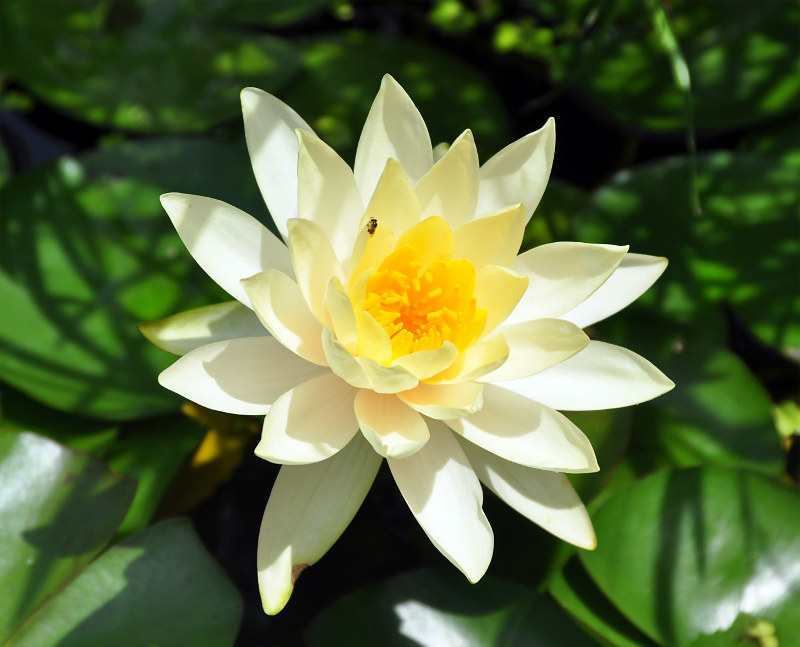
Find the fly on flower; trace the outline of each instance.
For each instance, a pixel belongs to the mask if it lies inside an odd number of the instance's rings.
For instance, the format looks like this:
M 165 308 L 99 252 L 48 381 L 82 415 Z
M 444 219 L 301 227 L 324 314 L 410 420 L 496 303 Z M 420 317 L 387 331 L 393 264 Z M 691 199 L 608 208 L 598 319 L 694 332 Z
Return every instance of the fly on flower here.
M 511 144 L 480 166 L 471 131 L 465 131 L 435 164 L 426 124 L 406 92 L 387 75 L 365 121 L 352 170 L 293 110 L 269 94 L 250 88 L 242 92 L 245 131 L 256 179 L 282 240 L 244 212 L 212 198 L 181 194 L 164 194 L 161 201 L 193 258 L 237 301 L 199 309 L 143 327 L 153 343 L 183 356 L 161 374 L 160 384 L 205 407 L 236 414 L 265 416 L 257 456 L 283 465 L 267 503 L 260 531 L 257 570 L 264 610 L 272 615 L 285 607 L 299 572 L 323 556 L 355 516 L 384 458 L 407 505 L 437 549 L 473 582 L 484 576 L 493 552 L 493 533 L 482 509 L 482 483 L 520 513 L 558 537 L 586 549 L 595 548 L 595 536 L 586 510 L 564 474 L 598 470 L 591 442 L 561 411 L 597 410 L 632 405 L 666 393 L 674 384 L 648 361 L 624 348 L 589 339 L 582 329 L 621 310 L 644 292 L 665 270 L 666 259 L 630 253 L 627 247 L 558 241 L 518 254 L 525 228 L 546 188 L 555 149 L 554 121 Z

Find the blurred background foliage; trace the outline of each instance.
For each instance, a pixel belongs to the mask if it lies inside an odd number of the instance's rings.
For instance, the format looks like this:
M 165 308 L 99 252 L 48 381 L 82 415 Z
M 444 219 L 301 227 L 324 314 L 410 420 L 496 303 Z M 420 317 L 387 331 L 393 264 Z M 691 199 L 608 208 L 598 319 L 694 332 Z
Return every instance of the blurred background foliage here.
M 800 643 L 800 499 L 798 480 L 800 317 L 800 4 L 795 0 L 439 0 L 414 2 L 322 0 L 4 0 L 0 5 L 0 586 L 0 645 L 156 645 L 403 645 L 785 647 Z M 349 162 L 382 74 L 393 73 L 418 104 L 435 142 L 450 142 L 466 127 L 473 129 L 482 159 L 555 116 L 559 138 L 551 185 L 526 232 L 524 247 L 565 239 L 622 244 L 671 259 L 663 278 L 631 308 L 590 330 L 591 336 L 632 347 L 663 369 L 678 385 L 672 393 L 634 409 L 570 414 L 595 444 L 602 472 L 573 478 L 597 525 L 599 548 L 590 554 L 559 543 L 487 494 L 485 507 L 496 534 L 495 558 L 484 581 L 469 586 L 439 555 L 415 523 L 384 470 L 354 522 L 324 560 L 304 573 L 289 607 L 275 619 L 262 615 L 255 578 L 255 547 L 260 517 L 278 468 L 252 456 L 260 424 L 191 406 L 157 385 L 156 374 L 173 360 L 140 337 L 136 324 L 226 298 L 189 257 L 162 211 L 157 196 L 172 190 L 226 199 L 272 226 L 255 184 L 243 139 L 238 94 L 248 84 L 272 92 L 298 111 Z

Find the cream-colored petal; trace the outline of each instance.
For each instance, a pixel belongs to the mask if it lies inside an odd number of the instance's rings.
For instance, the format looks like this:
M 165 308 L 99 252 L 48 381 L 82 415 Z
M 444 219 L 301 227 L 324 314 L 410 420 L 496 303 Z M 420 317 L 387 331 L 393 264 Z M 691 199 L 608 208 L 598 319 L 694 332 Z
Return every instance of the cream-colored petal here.
M 165 351 L 182 356 L 192 350 L 211 343 L 239 337 L 254 337 L 269 334 L 252 310 L 236 300 L 197 308 L 170 316 L 156 321 L 139 324 L 139 330 L 151 343 Z
M 391 341 L 385 329 L 379 324 L 375 320 L 369 313 L 362 310 L 356 313 L 356 318 L 358 330 L 358 355 L 364 357 L 370 358 L 379 364 L 388 365 L 392 359 L 392 350 Z
M 332 332 L 327 327 L 323 329 L 323 345 L 327 359 L 332 371 L 353 386 L 359 388 L 370 389 L 379 393 L 394 393 L 414 388 L 418 383 L 418 379 L 411 373 L 401 366 L 384 366 L 367 357 L 354 357 L 341 343 L 334 339 Z
M 573 324 L 559 319 L 539 319 L 501 327 L 498 332 L 502 334 L 509 348 L 507 361 L 495 370 L 478 378 L 481 382 L 493 382 L 517 379 L 538 373 L 576 354 L 589 344 L 589 338 L 582 330 Z
M 312 314 L 297 284 L 285 274 L 273 270 L 258 274 L 243 281 L 243 285 L 257 315 L 264 327 L 288 349 L 309 361 L 323 366 L 327 365 L 321 340 L 322 327 L 320 323 Z
M 464 258 L 471 261 L 477 270 L 486 265 L 510 266 L 516 257 L 522 241 L 525 227 L 525 210 L 523 204 L 517 204 L 468 222 L 454 230 L 454 258 Z
M 358 326 L 352 302 L 339 281 L 334 277 L 328 284 L 326 302 L 331 321 L 333 331 L 338 341 L 352 354 L 356 354 L 358 346 Z
M 425 175 L 415 186 L 415 192 L 419 201 L 423 220 L 431 216 L 441 216 L 453 227 L 457 227 L 474 218 L 477 201 L 480 174 L 478 156 L 472 133 L 467 129 L 453 144 L 445 154 Z
M 493 532 L 482 510 L 483 494 L 480 484 L 457 440 L 440 422 L 429 421 L 431 438 L 424 447 L 411 456 L 387 461 L 400 491 L 419 524 L 437 549 L 473 582 L 479 581 L 487 569 L 493 552 Z
M 589 326 L 610 316 L 626 307 L 644 293 L 661 275 L 667 267 L 668 262 L 667 258 L 627 253 L 611 276 L 592 294 L 584 301 L 560 317 L 572 322 L 582 328 Z
M 414 375 L 420 380 L 425 380 L 447 369 L 456 359 L 458 355 L 458 350 L 456 346 L 450 342 L 444 342 L 439 349 L 419 351 L 411 353 L 407 355 L 399 357 L 392 361 L 391 366 L 400 366 L 404 368 Z
M 472 415 L 483 407 L 483 385 L 469 382 L 454 384 L 430 384 L 422 383 L 413 389 L 396 394 L 397 396 L 410 407 L 428 417 L 440 420 Z
M 250 303 L 239 281 L 264 270 L 275 269 L 293 275 L 291 257 L 286 246 L 258 221 L 244 212 L 224 202 L 206 197 L 175 193 L 161 195 L 161 202 L 183 242 L 192 256 L 208 275 L 234 298 L 250 307 Z
M 389 458 L 401 458 L 411 455 L 425 445 L 429 438 L 428 427 L 421 415 L 404 404 L 394 395 L 379 394 L 369 390 L 359 390 L 355 400 L 355 412 L 362 433 L 379 455 Z
M 407 231 L 397 240 L 396 248 L 409 245 L 417 249 L 416 259 L 422 268 L 427 268 L 435 262 L 445 262 L 452 259 L 454 245 L 452 228 L 444 218 L 437 216 L 430 216 Z
M 319 225 L 327 236 L 338 259 L 343 262 L 349 259 L 353 249 L 353 245 L 358 229 L 358 224 L 364 210 L 361 198 L 351 169 L 339 156 L 336 152 L 316 136 L 303 130 L 298 130 L 299 153 L 297 169 L 298 179 L 298 218 L 314 221 Z
M 558 317 L 571 310 L 590 296 L 611 276 L 626 254 L 627 247 L 569 242 L 554 242 L 536 247 L 518 256 L 511 268 L 520 274 L 530 278 L 530 286 L 506 323 L 510 324 L 542 318 Z
M 356 514 L 376 476 L 382 460 L 361 436 L 357 435 L 345 448 L 329 459 L 317 464 L 282 467 L 272 489 L 261 524 L 258 542 L 257 560 L 258 580 L 264 612 L 272 615 L 279 612 L 288 601 L 298 576 L 308 566 L 317 562 L 336 541 Z
M 555 122 L 551 117 L 542 128 L 514 142 L 496 154 L 480 168 L 480 188 L 476 213 L 479 215 L 518 203 L 525 204 L 527 222 L 538 205 L 547 185 L 553 161 L 555 145 Z
M 377 227 L 371 235 L 366 227 L 362 227 L 356 238 L 348 270 L 350 288 L 359 280 L 366 281 L 365 273 L 377 268 L 381 263 L 395 248 L 396 240 L 393 230 L 386 224 Z
M 436 375 L 431 382 L 438 383 L 472 381 L 494 371 L 506 361 L 509 355 L 509 347 L 502 334 L 498 334 L 483 342 L 476 343 L 463 352 L 449 368 Z
M 385 75 L 368 115 L 358 143 L 354 167 L 354 173 L 364 204 L 368 203 L 388 159 L 393 158 L 402 165 L 412 183 L 416 183 L 431 167 L 433 163 L 431 142 L 424 120 L 410 98 L 400 85 L 390 75 Z
M 486 265 L 476 273 L 476 280 L 475 295 L 478 307 L 487 309 L 487 319 L 484 327 L 483 336 L 487 335 L 508 319 L 525 295 L 529 288 L 529 279 L 525 276 L 521 276 L 512 270 L 500 266 Z
M 332 277 L 337 277 L 342 283 L 344 279 L 339 262 L 325 233 L 319 225 L 309 220 L 293 219 L 288 221 L 289 243 L 298 284 L 309 307 L 316 318 L 324 325 L 330 325 L 329 314 L 325 304 L 328 285 Z
M 590 518 L 580 498 L 565 475 L 561 473 L 525 467 L 515 463 L 503 460 L 465 440 L 460 443 L 479 479 L 509 506 L 550 533 L 579 547 L 591 550 L 596 548 L 597 542 Z
M 382 227 L 390 227 L 398 236 L 419 222 L 421 218 L 421 210 L 416 194 L 402 165 L 394 159 L 389 158 L 369 202 L 360 224 L 364 228 L 373 217 L 378 223 L 376 232 Z
M 495 385 L 486 384 L 483 393 L 484 404 L 482 410 L 471 416 L 446 421 L 447 425 L 471 442 L 500 457 L 525 466 L 555 471 L 576 473 L 598 471 L 598 467 L 591 444 L 584 434 L 562 414 L 529 398 Z
M 280 233 L 288 240 L 287 220 L 298 217 L 297 193 L 298 189 L 297 169 L 298 149 L 296 129 L 313 132 L 311 128 L 295 111 L 272 95 L 255 88 L 245 88 L 241 93 L 241 99 L 247 145 L 256 180 L 265 202 Z M 260 269 L 270 269 L 266 266 Z M 253 271 L 248 276 L 257 272 Z
M 558 409 L 569 411 L 598 410 L 625 407 L 649 400 L 665 393 L 674 387 L 674 383 L 648 361 L 635 353 L 622 347 L 598 341 L 591 341 L 583 350 L 570 358 L 540 373 L 521 379 L 503 383 L 504 387 Z
M 316 462 L 329 458 L 346 446 L 357 432 L 358 425 L 353 406 L 357 390 L 332 373 L 328 372 L 296 386 L 276 400 L 265 417 L 261 439 L 255 450 L 255 455 L 272 462 L 286 464 L 304 464 Z
M 193 350 L 182 357 L 160 374 L 159 384 L 196 403 L 208 408 L 229 413 L 248 415 L 266 414 L 277 398 L 301 382 L 330 371 L 307 361 L 288 350 L 272 336 L 234 339 L 212 343 Z

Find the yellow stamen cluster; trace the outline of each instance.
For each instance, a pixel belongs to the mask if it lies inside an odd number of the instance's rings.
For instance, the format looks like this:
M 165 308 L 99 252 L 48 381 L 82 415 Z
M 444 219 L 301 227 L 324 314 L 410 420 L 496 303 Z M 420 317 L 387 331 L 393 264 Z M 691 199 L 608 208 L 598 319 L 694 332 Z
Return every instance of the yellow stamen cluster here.
M 413 245 L 402 245 L 389 254 L 367 281 L 365 299 L 362 306 L 386 331 L 390 338 L 394 358 L 418 351 L 439 349 L 445 341 L 452 342 L 461 352 L 477 339 L 485 326 L 487 311 L 477 307 L 474 293 L 475 285 L 475 268 L 471 262 L 464 259 L 437 261 L 424 268 L 420 262 L 418 250 Z

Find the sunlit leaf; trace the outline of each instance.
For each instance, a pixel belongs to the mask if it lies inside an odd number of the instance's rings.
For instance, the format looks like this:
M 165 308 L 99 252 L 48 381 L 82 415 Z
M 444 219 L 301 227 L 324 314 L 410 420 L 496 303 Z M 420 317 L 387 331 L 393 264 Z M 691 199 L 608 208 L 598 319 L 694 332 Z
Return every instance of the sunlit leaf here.
M 180 400 L 156 383 L 158 372 L 169 364 L 171 357 L 148 343 L 138 332 L 137 324 L 193 307 L 226 299 L 223 292 L 201 271 L 183 246 L 159 203 L 159 194 L 168 191 L 199 193 L 230 201 L 258 216 L 266 213 L 257 192 L 244 145 L 234 146 L 206 141 L 164 140 L 132 143 L 60 161 L 18 177 L 2 190 L 3 218 L 0 222 L 0 297 L 5 315 L 0 319 L 0 377 L 17 388 L 55 408 L 95 417 L 122 419 L 178 408 Z
M 534 645 L 542 647 L 587 647 L 597 644 L 584 634 L 553 601 L 529 588 L 507 582 L 485 578 L 475 585 L 456 575 L 427 571 L 421 571 L 395 577 L 347 596 L 334 603 L 315 619 L 307 632 L 309 647 L 331 647 L 361 645 L 379 645 L 383 647 L 441 647 L 445 645 L 527 647 Z
M 582 563 L 602 591 L 626 617 L 655 640 L 666 645 L 687 645 L 700 636 L 727 630 L 742 613 L 774 624 L 780 645 L 800 643 L 800 570 L 796 567 L 800 544 L 797 521 L 800 517 L 800 492 L 755 473 L 714 468 L 695 468 L 686 470 L 661 472 L 618 493 L 592 516 L 599 540 L 597 551 L 580 553 Z

